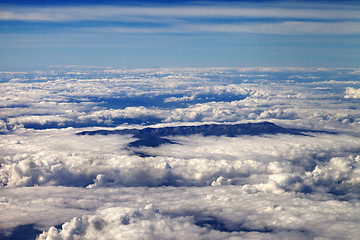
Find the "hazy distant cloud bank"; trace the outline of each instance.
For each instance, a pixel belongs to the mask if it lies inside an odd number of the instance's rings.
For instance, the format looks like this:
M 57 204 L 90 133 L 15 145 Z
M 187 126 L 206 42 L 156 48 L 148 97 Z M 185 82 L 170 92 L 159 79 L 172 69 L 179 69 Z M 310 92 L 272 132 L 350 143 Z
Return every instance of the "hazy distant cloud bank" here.
M 14 227 L 32 224 L 41 232 L 37 239 L 182 239 L 186 238 L 197 239 L 310 239 L 315 238 L 354 239 L 359 235 L 360 153 L 359 69 L 271 68 L 137 69 L 88 68 L 62 66 L 36 72 L 1 72 L 0 123 L 0 192 L 0 237 L 11 237 Z M 132 148 L 131 143 L 139 139 L 136 134 L 76 135 L 80 132 L 113 131 L 150 128 L 159 131 L 168 127 L 180 129 L 200 129 L 205 124 L 215 124 L 220 127 L 242 123 L 256 123 L 268 121 L 287 129 L 318 130 L 301 135 L 283 132 L 229 136 L 225 134 L 168 134 L 165 139 L 178 144 L 140 145 Z
M 337 111 L 339 100 L 343 101 L 342 105 L 351 103 L 344 100 L 357 97 L 358 81 L 359 76 L 355 69 L 339 70 L 310 69 L 308 73 L 303 69 L 210 69 L 193 69 L 179 70 L 173 69 L 153 70 L 149 69 L 139 70 L 87 70 L 86 71 L 74 70 L 45 73 L 2 73 L 2 99 L 1 128 L 6 131 L 18 126 L 38 128 L 104 126 L 114 127 L 122 123 L 135 123 L 180 122 L 213 121 L 232 122 L 241 120 L 286 119 L 328 120 L 358 122 L 358 115 L 352 108 L 346 107 L 341 112 Z M 321 102 L 330 106 L 325 109 L 319 107 Z M 279 85 L 270 83 L 275 80 Z M 299 81 L 298 85 L 293 83 Z

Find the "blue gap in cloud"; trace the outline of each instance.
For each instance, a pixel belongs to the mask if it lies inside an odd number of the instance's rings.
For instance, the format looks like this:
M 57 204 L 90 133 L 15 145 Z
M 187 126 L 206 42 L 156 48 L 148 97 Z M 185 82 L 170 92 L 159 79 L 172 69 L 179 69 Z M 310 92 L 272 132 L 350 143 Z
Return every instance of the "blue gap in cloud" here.
M 194 100 L 184 101 L 179 101 L 165 102 L 166 99 L 171 97 L 180 98 L 186 96 L 191 97 L 188 95 L 179 94 L 175 94 L 152 96 L 123 97 L 88 97 L 89 101 L 96 103 L 97 106 L 102 107 L 114 109 L 122 109 L 128 107 L 137 107 L 141 106 L 148 107 L 171 108 L 185 108 L 193 104 L 212 102 L 228 102 L 246 99 L 247 95 L 240 95 L 232 93 L 223 93 L 219 94 L 211 93 L 200 93 L 202 94 L 197 94 Z
M 42 233 L 42 231 L 38 230 L 35 225 L 36 224 L 29 224 L 25 225 L 20 225 L 14 228 L 10 234 L 5 234 L 7 233 L 0 232 L 0 239 L 5 240 L 32 240 L 36 238 L 37 236 L 38 235 Z

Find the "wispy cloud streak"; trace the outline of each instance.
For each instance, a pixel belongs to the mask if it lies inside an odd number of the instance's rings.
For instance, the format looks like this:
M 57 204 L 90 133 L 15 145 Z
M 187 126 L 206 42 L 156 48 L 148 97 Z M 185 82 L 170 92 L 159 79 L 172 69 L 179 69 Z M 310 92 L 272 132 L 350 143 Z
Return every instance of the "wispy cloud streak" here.
M 250 33 L 273 34 L 289 34 L 293 35 L 300 34 L 310 34 L 333 35 L 337 35 L 360 34 L 360 22 L 338 22 L 334 23 L 322 22 L 311 22 L 287 21 L 278 23 L 264 23 L 226 24 L 174 24 L 173 27 L 146 28 L 118 27 L 88 28 L 88 30 L 94 31 L 107 32 L 130 33 L 199 33 L 197 32 L 206 33 Z
M 40 21 L 70 21 L 93 20 L 106 20 L 123 19 L 130 16 L 151 17 L 155 18 L 162 17 L 180 18 L 181 17 L 212 17 L 216 18 L 231 17 L 240 17 L 257 18 L 261 17 L 276 18 L 320 19 L 325 20 L 341 19 L 360 19 L 360 8 L 346 9 L 331 9 L 289 8 L 260 8 L 238 7 L 215 7 L 211 6 L 201 7 L 197 6 L 181 7 L 129 7 L 107 6 L 91 6 L 87 7 L 6 7 L 0 13 L 0 20 L 7 20 Z
M 360 34 L 360 8 L 356 6 L 334 8 L 324 4 L 324 8 L 311 8 L 311 6 L 301 8 L 297 5 L 290 7 L 262 7 L 258 8 L 238 5 L 232 6 L 224 5 L 222 6 L 187 6 L 155 7 L 103 6 L 80 6 L 72 7 L 68 6 L 54 7 L 35 7 L 3 6 L 0 12 L 0 21 L 54 22 L 65 23 L 84 21 L 90 21 L 124 23 L 132 23 L 132 26 L 115 26 L 110 28 L 101 24 L 88 29 L 99 31 L 109 31 L 131 33 L 182 33 L 205 32 L 233 32 L 285 34 Z M 145 22 L 161 24 L 166 26 L 143 26 Z M 231 25 L 226 21 L 231 20 Z

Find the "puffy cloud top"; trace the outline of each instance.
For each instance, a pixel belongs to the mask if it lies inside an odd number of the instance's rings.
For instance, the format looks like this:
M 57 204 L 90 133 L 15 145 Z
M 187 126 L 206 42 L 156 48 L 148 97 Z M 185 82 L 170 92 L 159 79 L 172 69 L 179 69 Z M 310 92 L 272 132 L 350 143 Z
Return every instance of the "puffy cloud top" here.
M 53 67 L 51 71 L 35 72 L 1 72 L 0 117 L 0 183 L 1 187 L 0 208 L 0 238 L 14 238 L 21 230 L 38 239 L 275 239 L 343 238 L 354 239 L 359 235 L 360 143 L 359 80 L 358 69 L 240 68 L 176 69 L 118 69 L 69 66 L 71 67 Z M 262 134 L 229 134 L 234 126 L 251 133 L 261 126 L 270 128 Z M 139 139 L 152 144 L 140 144 Z M 76 134 L 81 132 L 102 134 Z

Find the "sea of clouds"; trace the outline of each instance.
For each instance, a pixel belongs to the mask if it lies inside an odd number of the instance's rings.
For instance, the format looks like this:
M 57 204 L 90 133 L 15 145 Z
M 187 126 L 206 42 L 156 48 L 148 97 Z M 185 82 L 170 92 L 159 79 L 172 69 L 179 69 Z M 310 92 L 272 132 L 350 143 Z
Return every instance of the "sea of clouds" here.
M 66 66 L 54 66 L 46 70 L 26 72 L 0 72 L 0 238 L 5 239 L 250 239 L 356 239 L 360 233 L 360 70 L 352 68 L 343 69 L 305 68 L 212 68 L 180 69 L 125 69 Z M 157 147 L 129 147 L 129 143 L 138 140 L 132 135 L 109 134 L 105 135 L 77 135 L 82 131 L 155 128 L 178 126 L 195 126 L 214 123 L 219 124 L 254 123 L 267 121 L 288 129 L 315 130 L 304 134 L 278 134 L 223 136 L 205 136 L 201 134 L 168 136 L 173 144 L 163 144 Z

